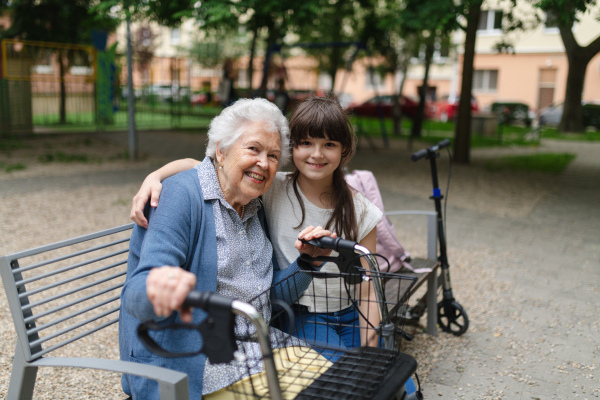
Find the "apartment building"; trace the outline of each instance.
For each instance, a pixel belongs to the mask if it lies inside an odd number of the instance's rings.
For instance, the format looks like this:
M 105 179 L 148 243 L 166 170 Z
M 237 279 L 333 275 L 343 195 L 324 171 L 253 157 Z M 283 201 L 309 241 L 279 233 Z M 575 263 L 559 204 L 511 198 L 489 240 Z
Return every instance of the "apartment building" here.
M 483 110 L 495 101 L 507 101 L 514 100 L 528 104 L 532 110 L 539 110 L 549 105 L 563 103 L 565 94 L 568 69 L 567 58 L 559 31 L 552 19 L 542 15 L 545 22 L 533 29 L 525 31 L 516 31 L 505 36 L 502 29 L 505 15 L 510 5 L 506 2 L 486 2 L 483 6 L 477 34 L 476 51 L 474 62 L 473 95 Z M 446 94 L 459 95 L 462 75 L 464 32 L 456 32 L 452 40 L 455 45 L 456 52 L 453 57 L 444 59 L 432 69 L 429 85 L 438 97 Z M 573 28 L 574 35 L 580 45 L 585 46 L 600 35 L 600 23 L 596 18 L 600 10 L 600 5 L 596 5 L 593 11 L 580 16 L 580 20 Z M 600 53 L 589 62 L 586 73 L 583 100 L 590 102 L 600 102 Z M 423 75 L 422 67 L 412 68 L 407 77 L 406 90 L 416 92 Z M 495 45 L 504 39 L 514 45 L 512 52 L 499 54 L 495 49 Z M 523 8 L 523 13 L 534 11 L 528 3 L 520 1 L 519 6 Z
M 473 94 L 482 109 L 499 100 L 513 100 L 526 103 L 534 110 L 563 102 L 565 94 L 568 64 L 560 34 L 550 18 L 534 29 L 514 32 L 505 37 L 502 29 L 509 3 L 505 1 L 487 1 L 483 6 L 477 34 Z M 188 60 L 184 49 L 189 47 L 194 40 L 200 40 L 198 30 L 193 21 L 186 21 L 178 28 L 174 29 L 152 25 L 152 29 L 155 34 L 154 58 L 146 82 L 165 84 L 174 80 L 174 73 L 181 85 L 200 89 L 202 82 L 210 81 L 215 91 L 222 75 L 221 67 L 209 68 Z M 429 75 L 429 98 L 434 99 L 447 95 L 459 95 L 462 76 L 462 58 L 465 33 L 458 31 L 452 36 L 452 46 L 437 45 Z M 336 78 L 335 91 L 346 94 L 356 102 L 361 102 L 377 94 L 392 94 L 398 86 L 402 77 L 398 75 L 383 77 L 369 74 L 369 67 L 376 64 L 378 60 L 362 58 L 354 63 L 351 71 L 340 70 Z M 275 71 L 285 68 L 288 90 L 328 90 L 331 86 L 331 77 L 319 70 L 317 61 L 289 52 L 286 57 L 275 57 L 273 61 Z M 596 5 L 594 10 L 581 16 L 580 21 L 572 28 L 577 40 L 583 47 L 600 34 L 600 22 L 594 18 L 600 10 L 600 5 Z M 584 101 L 600 101 L 600 55 L 596 55 L 588 65 L 583 96 Z M 417 53 L 405 77 L 403 91 L 405 95 L 416 97 L 424 75 L 424 69 Z M 246 56 L 236 58 L 235 67 L 238 87 L 249 87 L 247 70 L 248 60 Z M 258 87 L 262 78 L 263 57 L 259 54 L 254 61 L 253 88 Z M 503 39 L 513 43 L 513 51 L 509 54 L 498 54 L 493 47 Z M 120 47 L 124 53 L 124 26 L 116 32 Z M 517 6 L 528 12 L 532 11 L 530 4 L 522 1 Z M 269 80 L 269 87 L 274 87 L 277 71 Z M 140 77 L 134 76 L 136 82 L 141 83 Z
M 488 8 L 483 12 L 478 33 L 475 62 L 474 93 L 481 104 L 486 105 L 498 99 L 516 99 L 528 104 L 534 109 L 538 110 L 552 104 L 558 104 L 564 101 L 567 80 L 568 64 L 567 58 L 559 31 L 551 17 L 543 15 L 545 22 L 533 30 L 509 34 L 506 38 L 514 43 L 514 54 L 496 54 L 493 50 L 494 45 L 502 35 L 498 22 L 504 11 L 501 7 Z M 573 27 L 574 36 L 580 45 L 585 46 L 600 35 L 600 22 L 595 19 L 600 11 L 600 4 L 592 12 L 581 15 L 580 21 Z M 588 63 L 582 100 L 600 102 L 600 53 Z

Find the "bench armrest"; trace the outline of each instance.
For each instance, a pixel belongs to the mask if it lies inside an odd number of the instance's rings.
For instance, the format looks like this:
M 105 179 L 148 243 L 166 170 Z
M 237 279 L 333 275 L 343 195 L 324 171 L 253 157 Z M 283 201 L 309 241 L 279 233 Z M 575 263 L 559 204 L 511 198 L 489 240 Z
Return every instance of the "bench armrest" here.
M 108 359 L 90 358 L 49 357 L 46 357 L 30 362 L 29 365 L 37 367 L 64 367 L 81 368 L 103 370 L 138 376 L 154 380 L 159 383 L 160 399 L 189 400 L 188 378 L 187 374 L 177 371 L 160 367 L 132 362 Z
M 431 260 L 437 260 L 437 213 L 434 211 L 403 210 L 397 210 L 395 211 L 386 211 L 385 214 L 387 216 L 410 215 L 423 215 L 427 217 L 427 258 Z

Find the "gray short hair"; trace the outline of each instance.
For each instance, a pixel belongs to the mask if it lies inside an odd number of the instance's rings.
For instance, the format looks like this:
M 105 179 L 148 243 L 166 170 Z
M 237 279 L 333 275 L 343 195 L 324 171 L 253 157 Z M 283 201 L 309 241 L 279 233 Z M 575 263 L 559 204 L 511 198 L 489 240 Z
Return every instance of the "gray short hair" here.
M 269 127 L 277 131 L 280 135 L 281 149 L 281 154 L 279 160 L 279 167 L 284 165 L 290 160 L 290 133 L 287 119 L 276 105 L 265 99 L 261 98 L 254 99 L 241 99 L 225 109 L 211 121 L 208 132 L 208 142 L 205 155 L 215 159 L 217 144 L 219 144 L 221 150 L 227 151 L 245 131 L 245 127 L 250 123 L 261 122 L 267 123 Z

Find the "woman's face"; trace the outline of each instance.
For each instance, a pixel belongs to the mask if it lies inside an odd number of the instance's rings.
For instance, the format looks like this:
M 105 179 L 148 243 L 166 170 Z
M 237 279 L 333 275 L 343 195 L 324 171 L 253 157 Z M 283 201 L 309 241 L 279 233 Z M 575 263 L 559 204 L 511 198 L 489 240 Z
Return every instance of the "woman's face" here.
M 265 193 L 271 184 L 277 171 L 281 150 L 279 133 L 275 130 L 270 130 L 264 122 L 258 122 L 247 125 L 245 132 L 228 150 L 222 152 L 217 144 L 216 160 L 223 169 L 218 170 L 218 175 L 225 198 L 232 207 L 239 211 L 243 205 Z
M 331 180 L 334 172 L 341 163 L 343 147 L 339 142 L 323 138 L 315 138 L 309 137 L 300 143 L 292 151 L 294 164 L 304 178 L 313 181 L 321 181 L 327 183 Z

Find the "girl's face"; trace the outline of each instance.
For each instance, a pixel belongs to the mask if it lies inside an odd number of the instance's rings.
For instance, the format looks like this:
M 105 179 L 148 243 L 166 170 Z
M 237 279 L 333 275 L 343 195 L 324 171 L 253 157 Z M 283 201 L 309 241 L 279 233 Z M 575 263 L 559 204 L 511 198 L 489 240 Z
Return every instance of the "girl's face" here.
M 323 138 L 322 139 L 309 137 L 299 143 L 292 151 L 293 161 L 301 176 L 307 179 L 316 181 L 327 180 L 332 180 L 332 175 L 341 163 L 343 147 L 339 142 Z

